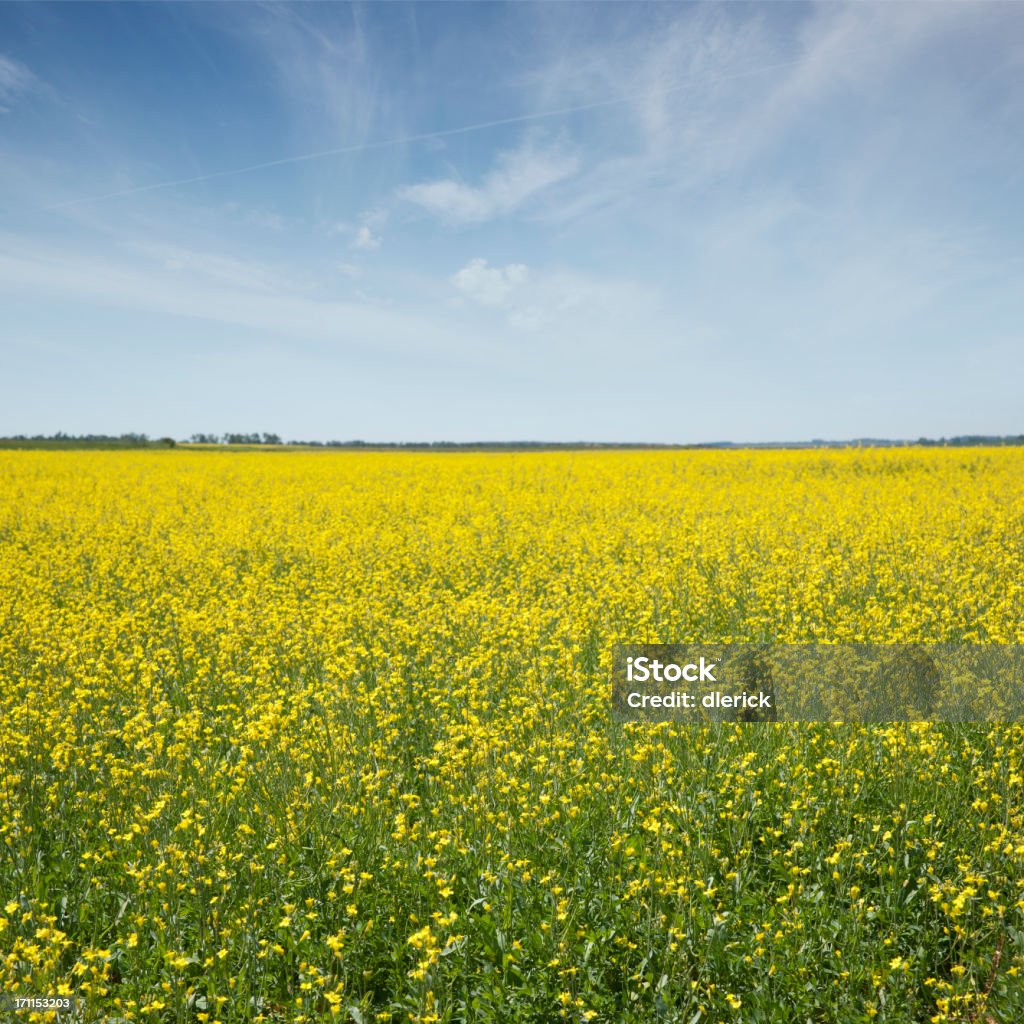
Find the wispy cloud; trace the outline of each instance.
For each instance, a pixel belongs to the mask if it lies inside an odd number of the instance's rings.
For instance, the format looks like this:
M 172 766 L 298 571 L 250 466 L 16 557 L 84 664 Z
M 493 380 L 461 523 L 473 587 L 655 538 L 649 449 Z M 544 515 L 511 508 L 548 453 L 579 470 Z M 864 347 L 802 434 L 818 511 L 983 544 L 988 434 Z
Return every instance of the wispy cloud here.
M 310 138 L 333 138 L 355 145 L 365 142 L 380 127 L 386 98 L 358 8 L 349 6 L 331 9 L 329 20 L 311 18 L 300 8 L 288 4 L 263 6 L 258 16 L 233 23 L 248 27 L 247 37 L 269 64 L 293 113 L 298 131 Z
M 36 83 L 36 77 L 26 66 L 10 57 L 0 54 L 0 113 L 6 113 L 10 111 L 10 104 L 14 102 L 18 95 L 30 89 Z
M 815 119 L 836 99 L 891 104 L 893 80 L 916 55 L 993 21 L 994 11 L 981 5 L 823 4 L 813 7 L 794 32 L 779 31 L 779 21 L 764 17 L 736 18 L 729 7 L 668 8 L 655 19 L 625 18 L 613 39 L 573 38 L 571 27 L 579 21 L 558 5 L 542 8 L 537 64 L 521 81 L 539 107 L 556 101 L 578 103 L 616 95 L 632 97 L 627 104 L 609 106 L 606 116 L 587 122 L 586 147 L 588 157 L 566 200 L 545 210 L 547 217 L 562 222 L 629 206 L 639 197 L 726 188 L 788 146 L 808 145 L 807 132 L 821 130 Z M 845 164 L 856 163 L 862 154 L 851 153 Z
M 400 199 L 416 204 L 444 220 L 456 223 L 484 222 L 517 210 L 552 186 L 573 176 L 579 169 L 579 158 L 560 144 L 543 147 L 528 139 L 520 148 L 499 154 L 494 168 L 486 174 L 478 185 L 470 185 L 457 178 L 440 179 L 401 188 L 397 194 Z
M 91 305 L 133 310 L 150 315 L 181 317 L 247 328 L 295 344 L 299 339 L 331 346 L 339 351 L 416 353 L 426 350 L 442 361 L 447 357 L 472 358 L 480 349 L 451 325 L 428 321 L 414 311 L 387 308 L 379 302 L 354 302 L 314 296 L 261 265 L 155 247 L 147 261 L 119 259 L 45 245 L 15 235 L 0 236 L 0 283 L 20 294 L 36 294 L 47 302 L 72 300 Z
M 136 240 L 127 243 L 127 248 L 147 258 L 152 268 L 167 271 L 179 279 L 189 277 L 205 283 L 257 292 L 295 290 L 299 287 L 290 275 L 280 272 L 254 260 L 219 252 L 210 252 L 173 244 Z

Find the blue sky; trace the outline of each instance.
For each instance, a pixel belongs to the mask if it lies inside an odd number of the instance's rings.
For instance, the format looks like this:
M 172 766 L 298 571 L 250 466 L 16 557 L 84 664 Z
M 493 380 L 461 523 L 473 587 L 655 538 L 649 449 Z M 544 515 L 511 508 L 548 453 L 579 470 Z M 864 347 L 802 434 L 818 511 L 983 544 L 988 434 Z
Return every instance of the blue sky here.
M 543 439 L 681 442 L 1024 432 L 1024 6 L 1016 4 L 457 4 L 315 5 L 0 4 L 0 433 L 141 431 L 183 437 L 195 432 L 272 431 L 289 438 L 401 440 Z

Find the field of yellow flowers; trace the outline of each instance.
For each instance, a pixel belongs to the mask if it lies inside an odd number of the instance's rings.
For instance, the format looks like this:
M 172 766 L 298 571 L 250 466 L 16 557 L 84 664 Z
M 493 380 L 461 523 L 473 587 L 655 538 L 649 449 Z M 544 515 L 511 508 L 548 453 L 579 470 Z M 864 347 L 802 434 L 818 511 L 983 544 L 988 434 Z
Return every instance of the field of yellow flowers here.
M 1020 725 L 620 724 L 608 715 L 612 643 L 728 640 L 1024 642 L 1024 449 L 885 449 L 881 450 L 480 453 L 202 451 L 0 452 L 0 993 L 75 994 L 78 1021 L 207 1022 L 778 1022 L 1018 1022 L 1024 1019 L 1024 732 Z

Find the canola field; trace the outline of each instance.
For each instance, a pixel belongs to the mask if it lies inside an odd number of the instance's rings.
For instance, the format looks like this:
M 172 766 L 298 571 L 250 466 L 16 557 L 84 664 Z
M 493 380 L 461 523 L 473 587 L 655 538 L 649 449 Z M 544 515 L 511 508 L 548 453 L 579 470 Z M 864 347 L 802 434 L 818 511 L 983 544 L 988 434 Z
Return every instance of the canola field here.
M 1024 1020 L 1024 735 L 1021 725 L 620 724 L 608 715 L 612 643 L 755 640 L 1024 642 L 1024 449 L 881 449 L 877 450 L 482 453 L 202 451 L 0 452 L 0 994 L 74 994 L 77 1022 L 681 1022 L 858 1022 L 1002 1024 Z M 9 1021 L 54 1019 L 7 1007 Z

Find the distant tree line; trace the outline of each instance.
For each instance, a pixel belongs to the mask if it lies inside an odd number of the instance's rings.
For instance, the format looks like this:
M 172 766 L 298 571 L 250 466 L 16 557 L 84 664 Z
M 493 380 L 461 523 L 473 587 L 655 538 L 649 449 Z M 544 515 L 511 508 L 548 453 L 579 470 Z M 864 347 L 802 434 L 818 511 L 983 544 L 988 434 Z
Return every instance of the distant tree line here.
M 418 449 L 475 449 L 479 448 L 496 449 L 506 448 L 513 449 L 642 448 L 679 448 L 688 446 L 678 445 L 634 443 L 514 441 L 484 441 L 462 442 L 444 441 L 422 442 L 380 442 L 357 439 L 349 440 L 282 440 L 279 435 L 264 433 L 227 433 L 223 434 L 195 433 L 189 439 L 190 443 L 212 445 L 276 445 L 302 447 L 329 448 Z
M 229 433 L 193 433 L 186 443 L 212 445 L 259 445 L 288 447 L 400 449 L 419 450 L 506 450 L 617 449 L 685 449 L 812 448 L 934 446 L 1024 446 L 1024 434 L 999 436 L 987 435 L 961 435 L 936 439 L 921 437 L 915 441 L 868 438 L 841 441 L 815 440 L 788 442 L 714 442 L 679 444 L 668 444 L 633 442 L 610 442 L 479 441 L 469 442 L 438 441 L 430 442 L 376 442 L 361 440 L 283 440 L 279 434 L 267 432 Z M 60 431 L 51 435 L 17 435 L 0 438 L 0 445 L 29 446 L 37 443 L 50 446 L 175 447 L 178 442 L 168 436 L 152 440 L 147 434 L 131 432 L 118 435 L 96 434 L 70 434 Z
M 113 446 L 122 447 L 149 447 L 158 446 L 175 447 L 177 443 L 173 438 L 167 437 L 152 439 L 145 433 L 128 432 L 119 435 L 97 434 L 69 434 L 61 431 L 51 435 L 29 435 L 21 434 L 0 438 L 0 443 L 9 442 L 29 445 L 35 443 L 72 446 L 79 445 Z
M 915 440 L 876 438 L 859 438 L 848 440 L 835 440 L 815 439 L 808 441 L 751 442 L 736 442 L 728 441 L 681 445 L 674 447 L 693 448 L 820 448 L 937 446 L 1024 446 L 1024 435 L 959 435 L 949 438 L 943 437 L 938 439 L 922 437 Z
M 1024 445 L 1024 435 L 991 436 L 981 435 L 964 435 L 953 437 L 948 439 L 944 438 L 937 440 L 920 437 L 914 444 L 924 446 L 974 446 L 997 445 Z
M 62 431 L 50 435 L 35 434 L 30 436 L 22 434 L 14 435 L 3 440 L 32 441 L 71 441 L 94 442 L 119 442 L 127 444 L 146 444 L 150 442 L 148 435 L 143 433 L 125 433 L 118 435 L 96 434 L 68 434 Z
M 758 448 L 856 447 L 939 446 L 985 446 L 1024 445 L 1024 434 L 1000 436 L 982 435 L 962 435 L 949 438 L 920 438 L 916 441 L 866 438 L 844 441 L 815 440 L 791 442 L 721 442 L 685 444 L 630 442 L 599 442 L 493 441 L 378 442 L 362 440 L 292 440 L 284 441 L 276 434 L 250 434 L 228 433 L 223 435 L 195 434 L 190 438 L 193 443 L 216 444 L 282 444 L 286 446 L 332 448 L 417 449 L 569 449 L 592 448 L 627 449 Z
M 191 443 L 200 444 L 225 444 L 238 445 L 242 444 L 261 445 L 277 445 L 282 444 L 281 437 L 277 434 L 263 432 L 265 433 L 225 433 L 221 435 L 201 433 L 193 433 L 190 438 Z

